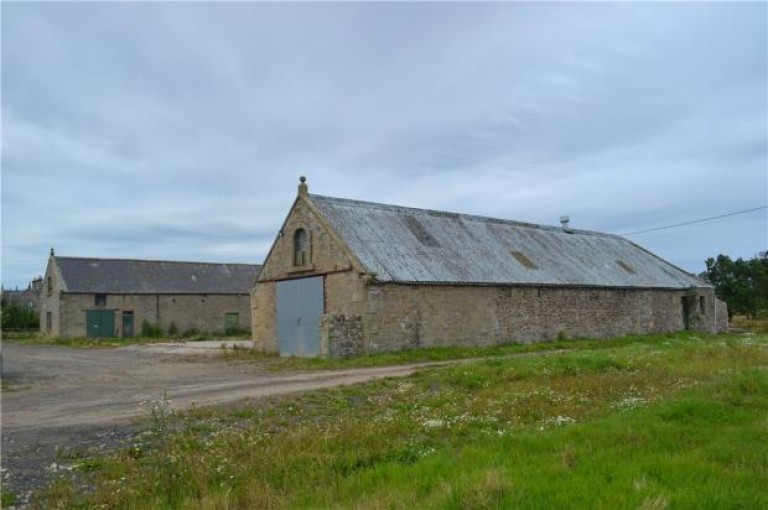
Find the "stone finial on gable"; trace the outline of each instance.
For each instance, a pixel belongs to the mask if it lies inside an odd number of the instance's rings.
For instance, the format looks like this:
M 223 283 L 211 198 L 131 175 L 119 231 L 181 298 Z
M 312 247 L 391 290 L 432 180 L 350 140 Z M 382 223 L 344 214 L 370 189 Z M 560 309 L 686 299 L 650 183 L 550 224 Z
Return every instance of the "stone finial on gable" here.
M 308 193 L 308 186 L 306 183 L 306 177 L 301 175 L 300 179 L 300 183 L 298 187 L 298 191 L 299 195 L 307 195 Z
M 50 252 L 50 257 L 54 257 L 55 255 L 54 249 L 55 248 L 51 247 Z

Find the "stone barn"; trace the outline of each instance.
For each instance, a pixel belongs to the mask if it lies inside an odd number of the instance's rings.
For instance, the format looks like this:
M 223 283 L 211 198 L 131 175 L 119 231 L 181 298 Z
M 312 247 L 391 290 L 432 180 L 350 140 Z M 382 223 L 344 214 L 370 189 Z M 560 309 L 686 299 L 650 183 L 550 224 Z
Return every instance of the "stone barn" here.
M 192 332 L 213 333 L 250 329 L 250 290 L 260 269 L 259 265 L 62 257 L 57 256 L 51 251 L 40 295 L 40 331 L 45 334 L 62 338 L 83 337 L 131 337 L 141 334 L 144 325 L 160 328 L 164 334 Z
M 506 220 L 311 195 L 302 177 L 298 195 L 264 263 L 252 293 L 254 346 L 283 355 L 335 357 L 419 347 L 457 345 L 493 345 L 511 342 L 537 342 L 560 338 L 605 337 L 690 330 L 713 332 L 727 322 L 724 304 L 716 301 L 712 286 L 620 236 L 569 228 L 537 225 Z

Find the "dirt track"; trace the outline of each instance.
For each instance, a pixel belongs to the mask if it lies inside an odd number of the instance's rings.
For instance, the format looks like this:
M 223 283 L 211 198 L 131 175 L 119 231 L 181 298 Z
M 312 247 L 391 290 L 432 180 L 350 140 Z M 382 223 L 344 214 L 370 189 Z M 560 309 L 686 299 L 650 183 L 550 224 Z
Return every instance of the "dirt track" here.
M 166 344 L 105 349 L 81 349 L 45 346 L 28 346 L 5 342 L 2 346 L 2 377 L 11 388 L 2 392 L 2 452 L 3 486 L 22 496 L 43 485 L 58 448 L 108 448 L 133 435 L 132 419 L 148 413 L 141 403 L 162 398 L 165 392 L 173 409 L 185 409 L 192 405 L 224 404 L 248 399 L 359 383 L 376 379 L 409 375 L 425 364 L 276 375 L 267 371 L 263 365 L 222 360 L 216 355 L 222 342 L 196 343 L 185 346 Z

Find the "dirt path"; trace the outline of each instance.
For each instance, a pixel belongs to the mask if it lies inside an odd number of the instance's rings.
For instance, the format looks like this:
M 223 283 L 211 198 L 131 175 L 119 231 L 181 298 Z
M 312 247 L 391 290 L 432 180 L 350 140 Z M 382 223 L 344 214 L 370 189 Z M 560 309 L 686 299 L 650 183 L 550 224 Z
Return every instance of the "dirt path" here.
M 214 356 L 205 356 L 218 350 L 204 347 L 135 346 L 108 350 L 92 350 L 10 344 L 3 345 L 3 376 L 10 381 L 12 391 L 3 393 L 2 422 L 3 434 L 21 430 L 84 425 L 106 425 L 124 422 L 145 413 L 142 403 L 161 398 L 166 394 L 174 410 L 185 409 L 192 405 L 208 405 L 233 402 L 245 399 L 326 388 L 369 381 L 382 378 L 407 376 L 426 364 L 418 364 L 277 375 L 256 364 L 223 361 Z
M 49 346 L 30 346 L 5 342 L 2 346 L 2 377 L 9 388 L 2 392 L 2 480 L 5 491 L 9 486 L 24 502 L 30 492 L 39 488 L 60 468 L 55 463 L 59 449 L 113 448 L 130 439 L 135 432 L 132 419 L 148 414 L 142 403 L 167 397 L 173 410 L 186 409 L 193 405 L 225 404 L 247 399 L 354 384 L 389 377 L 407 376 L 419 368 L 435 364 L 419 364 L 278 375 L 268 372 L 263 365 L 223 360 L 216 356 L 222 342 L 134 346 L 112 349 L 79 349 Z

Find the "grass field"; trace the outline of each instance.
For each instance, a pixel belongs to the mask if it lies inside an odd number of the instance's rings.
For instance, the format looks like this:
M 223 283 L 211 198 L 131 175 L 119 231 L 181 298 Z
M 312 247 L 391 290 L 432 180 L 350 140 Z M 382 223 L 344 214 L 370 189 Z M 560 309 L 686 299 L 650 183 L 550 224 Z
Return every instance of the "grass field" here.
M 743 316 L 735 316 L 731 321 L 731 325 L 734 327 L 741 328 L 754 333 L 759 333 L 761 334 L 768 333 L 768 318 L 765 311 L 761 317 L 750 318 Z
M 679 334 L 617 341 L 592 346 L 583 342 L 572 342 L 578 349 L 550 356 L 503 356 L 446 367 L 426 369 L 413 377 L 263 401 L 259 405 L 225 409 L 194 409 L 182 415 L 169 416 L 164 401 L 154 402 L 145 433 L 133 446 L 108 457 L 83 457 L 75 464 L 92 489 L 84 492 L 62 479 L 38 499 L 40 508 L 176 508 L 213 509 L 236 508 L 635 508 L 768 508 L 768 339 L 767 335 L 727 336 Z

